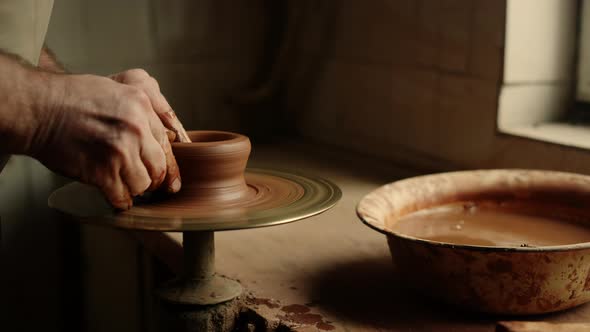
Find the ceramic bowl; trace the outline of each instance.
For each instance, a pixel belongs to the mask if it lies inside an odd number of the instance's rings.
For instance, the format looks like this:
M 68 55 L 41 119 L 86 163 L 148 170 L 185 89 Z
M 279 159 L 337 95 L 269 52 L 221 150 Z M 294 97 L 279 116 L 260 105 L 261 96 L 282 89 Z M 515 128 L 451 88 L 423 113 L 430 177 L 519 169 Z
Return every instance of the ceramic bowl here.
M 426 240 L 394 232 L 391 227 L 400 217 L 416 211 L 455 202 L 484 200 L 488 199 L 525 201 L 537 204 L 541 212 L 552 213 L 556 211 L 577 216 L 581 223 L 590 221 L 590 177 L 577 174 L 547 171 L 525 170 L 479 170 L 436 174 L 407 179 L 385 185 L 366 195 L 357 206 L 357 214 L 366 225 L 386 235 L 397 274 L 410 286 L 423 293 L 448 303 L 472 310 L 497 314 L 539 314 L 567 309 L 590 301 L 590 243 L 540 247 L 505 247 L 464 245 Z

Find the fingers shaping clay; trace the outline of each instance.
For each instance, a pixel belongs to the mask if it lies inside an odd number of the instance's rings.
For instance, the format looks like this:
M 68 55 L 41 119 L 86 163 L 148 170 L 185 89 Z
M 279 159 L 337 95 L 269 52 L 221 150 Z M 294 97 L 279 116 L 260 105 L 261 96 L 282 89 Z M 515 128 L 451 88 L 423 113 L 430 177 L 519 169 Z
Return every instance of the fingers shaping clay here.
M 245 212 L 260 211 L 276 206 L 288 205 L 303 197 L 304 191 L 303 186 L 282 177 L 277 177 L 265 174 L 252 174 L 244 175 L 251 148 L 250 140 L 245 136 L 233 133 L 216 131 L 189 131 L 188 136 L 192 143 L 172 143 L 172 148 L 178 164 L 183 181 L 182 190 L 177 194 L 154 198 L 123 213 L 128 215 L 149 217 L 172 218 L 176 216 L 189 217 L 199 217 L 216 216 L 226 213 L 234 213 L 241 210 Z

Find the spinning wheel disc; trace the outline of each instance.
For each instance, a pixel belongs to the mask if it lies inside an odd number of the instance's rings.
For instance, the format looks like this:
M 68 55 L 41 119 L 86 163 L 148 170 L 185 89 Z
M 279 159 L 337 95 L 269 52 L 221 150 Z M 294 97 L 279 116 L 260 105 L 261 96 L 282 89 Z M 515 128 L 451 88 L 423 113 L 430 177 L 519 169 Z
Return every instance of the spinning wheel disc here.
M 318 214 L 332 207 L 341 198 L 341 192 L 337 186 L 327 180 L 279 171 L 258 169 L 248 169 L 245 174 L 248 193 L 243 197 L 221 203 L 210 204 L 181 193 L 164 198 L 151 197 L 142 199 L 128 211 L 115 211 L 96 188 L 79 183 L 71 183 L 55 191 L 49 198 L 48 202 L 50 206 L 83 222 L 130 229 L 162 231 L 216 231 L 271 226 L 291 222 Z

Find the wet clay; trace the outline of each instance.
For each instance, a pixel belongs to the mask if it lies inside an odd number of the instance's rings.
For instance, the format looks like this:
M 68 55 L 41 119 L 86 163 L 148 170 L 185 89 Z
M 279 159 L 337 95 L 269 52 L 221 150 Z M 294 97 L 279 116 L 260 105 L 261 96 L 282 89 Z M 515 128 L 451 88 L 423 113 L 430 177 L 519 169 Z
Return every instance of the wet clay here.
M 464 202 L 450 204 L 422 210 L 403 216 L 397 220 L 389 221 L 393 232 L 433 241 L 457 244 L 510 247 L 533 247 L 563 245 L 590 242 L 590 226 L 586 226 L 579 220 L 575 223 L 570 221 L 567 217 L 548 217 L 535 213 L 535 205 L 508 205 L 503 203 L 489 202 Z
M 182 196 L 189 196 L 202 202 L 225 201 L 231 201 L 240 200 L 252 194 L 245 182 L 244 173 L 251 148 L 250 140 L 245 136 L 233 133 L 213 131 L 192 131 L 187 133 L 192 143 L 173 143 L 172 148 L 182 176 Z
M 249 139 L 245 136 L 235 133 L 215 131 L 188 131 L 191 143 L 173 143 L 172 148 L 177 161 L 182 179 L 182 187 L 179 193 L 167 196 L 153 197 L 121 213 L 132 216 L 169 218 L 181 217 L 202 217 L 258 211 L 263 211 L 272 207 L 289 205 L 302 197 L 305 190 L 298 184 L 281 177 L 259 174 L 244 174 L 251 148 Z

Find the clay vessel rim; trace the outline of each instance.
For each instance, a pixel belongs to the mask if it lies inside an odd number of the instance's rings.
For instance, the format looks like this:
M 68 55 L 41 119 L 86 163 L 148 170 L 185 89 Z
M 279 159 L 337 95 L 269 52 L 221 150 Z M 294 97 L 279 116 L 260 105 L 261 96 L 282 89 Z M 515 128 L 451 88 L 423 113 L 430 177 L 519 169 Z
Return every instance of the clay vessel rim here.
M 491 246 L 449 243 L 419 238 L 391 230 L 378 215 L 380 213 L 372 213 L 369 205 L 377 201 L 387 200 L 386 196 L 390 196 L 406 187 L 417 186 L 428 181 L 439 180 L 459 179 L 465 177 L 480 177 L 483 183 L 491 178 L 500 179 L 505 176 L 526 175 L 534 177 L 538 180 L 545 179 L 549 182 L 563 181 L 564 188 L 571 189 L 578 189 L 582 194 L 590 195 L 590 176 L 580 174 L 554 171 L 519 169 L 492 169 L 490 170 L 478 170 L 441 173 L 419 176 L 405 179 L 386 184 L 365 195 L 357 204 L 355 210 L 358 218 L 367 226 L 389 237 L 394 237 L 431 246 L 447 248 L 477 251 L 500 252 L 553 252 L 590 249 L 590 242 L 584 242 L 572 244 L 536 247 L 523 247 Z M 460 200 L 435 203 L 429 206 L 404 213 L 401 216 L 428 208 L 459 202 Z M 393 210 L 393 205 L 387 202 L 389 208 Z M 532 191 L 533 187 L 528 189 Z
M 228 132 L 224 131 L 204 130 L 195 130 L 191 131 L 186 132 L 193 141 L 188 143 L 184 142 L 174 142 L 170 144 L 174 148 L 201 147 L 212 147 L 223 146 L 250 140 L 246 136 L 236 133 Z

